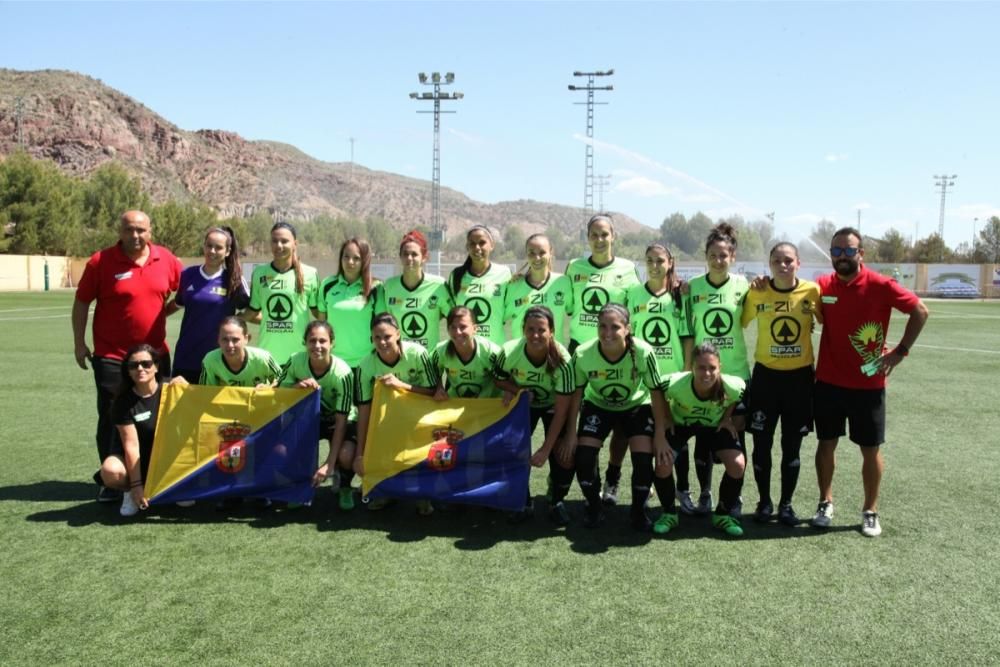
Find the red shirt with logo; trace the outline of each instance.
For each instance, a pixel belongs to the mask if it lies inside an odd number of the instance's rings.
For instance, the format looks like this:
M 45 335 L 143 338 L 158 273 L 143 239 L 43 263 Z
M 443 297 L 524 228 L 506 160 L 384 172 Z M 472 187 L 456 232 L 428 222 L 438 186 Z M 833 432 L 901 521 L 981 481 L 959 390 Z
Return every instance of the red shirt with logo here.
M 849 282 L 844 282 L 834 273 L 820 277 L 816 281 L 820 287 L 823 321 L 816 375 L 817 380 L 841 387 L 861 389 L 881 389 L 885 387 L 885 377 L 882 373 L 866 374 L 861 367 L 876 362 L 884 352 L 892 308 L 908 314 L 919 304 L 919 298 L 912 292 L 902 287 L 894 280 L 869 269 L 862 264 L 859 274 Z
M 163 307 L 170 294 L 178 289 L 182 266 L 180 261 L 165 247 L 148 244 L 149 254 L 143 266 L 138 265 L 121 250 L 120 243 L 92 254 L 88 261 L 76 292 L 76 299 L 84 303 L 97 302 L 93 322 L 93 340 L 95 356 L 122 360 L 130 346 L 145 342 L 161 352 L 166 351 L 166 315 Z

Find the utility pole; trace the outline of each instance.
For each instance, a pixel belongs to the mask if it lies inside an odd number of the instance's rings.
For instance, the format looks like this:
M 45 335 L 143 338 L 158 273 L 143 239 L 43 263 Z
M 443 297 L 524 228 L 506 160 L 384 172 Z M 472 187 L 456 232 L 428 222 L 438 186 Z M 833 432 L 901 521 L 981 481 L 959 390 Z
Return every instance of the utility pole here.
M 939 228 L 938 233 L 942 241 L 942 248 L 940 260 L 943 261 L 944 257 L 944 247 L 943 243 L 946 196 L 948 188 L 954 186 L 954 181 L 958 175 L 935 175 L 935 186 L 941 187 L 941 196 L 939 220 Z
M 588 220 L 593 214 L 594 158 L 593 144 L 594 128 L 594 105 L 599 104 L 606 105 L 606 102 L 595 102 L 594 93 L 599 90 L 612 91 L 614 86 L 595 86 L 595 78 L 614 75 L 614 69 L 603 71 L 584 72 L 578 71 L 573 72 L 574 77 L 587 77 L 587 86 L 568 85 L 568 90 L 573 91 L 587 91 L 587 101 L 573 104 L 587 104 L 587 139 L 585 155 L 585 175 L 584 206 L 585 216 Z M 585 228 L 582 235 L 586 238 Z
M 596 176 L 598 189 L 598 212 L 605 212 L 604 201 L 603 197 L 604 195 L 605 186 L 611 185 L 610 184 L 612 176 L 609 174 Z
M 422 72 L 418 74 L 419 83 L 433 87 L 433 92 L 410 93 L 409 98 L 417 100 L 429 100 L 434 102 L 433 111 L 418 110 L 418 113 L 434 113 L 434 128 L 432 170 L 432 231 L 431 245 L 437 249 L 437 269 L 439 276 L 441 272 L 441 249 L 444 243 L 445 231 L 440 218 L 440 113 L 457 113 L 453 111 L 442 111 L 440 107 L 441 100 L 460 100 L 464 98 L 464 94 L 460 92 L 449 93 L 441 91 L 441 86 L 452 84 L 455 77 L 454 73 L 448 72 L 443 76 L 438 72 L 434 72 L 429 75 Z
M 20 95 L 15 98 L 15 107 L 16 129 L 17 142 L 22 149 L 25 148 L 25 145 L 23 133 L 23 99 Z

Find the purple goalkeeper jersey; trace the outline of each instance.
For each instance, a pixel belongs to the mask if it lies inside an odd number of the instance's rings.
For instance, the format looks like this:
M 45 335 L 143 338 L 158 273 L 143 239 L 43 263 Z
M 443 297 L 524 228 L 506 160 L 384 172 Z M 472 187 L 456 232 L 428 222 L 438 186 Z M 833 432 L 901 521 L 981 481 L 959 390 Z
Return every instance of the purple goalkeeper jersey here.
M 180 283 L 175 299 L 178 304 L 185 307 L 179 336 L 174 354 L 173 366 L 177 369 L 192 370 L 200 369 L 202 360 L 207 353 L 218 347 L 218 327 L 223 318 L 235 314 L 238 309 L 245 308 L 248 302 L 248 290 L 244 280 L 237 297 L 228 298 L 228 275 L 223 271 L 213 276 L 206 276 L 201 265 L 186 267 L 181 274 Z

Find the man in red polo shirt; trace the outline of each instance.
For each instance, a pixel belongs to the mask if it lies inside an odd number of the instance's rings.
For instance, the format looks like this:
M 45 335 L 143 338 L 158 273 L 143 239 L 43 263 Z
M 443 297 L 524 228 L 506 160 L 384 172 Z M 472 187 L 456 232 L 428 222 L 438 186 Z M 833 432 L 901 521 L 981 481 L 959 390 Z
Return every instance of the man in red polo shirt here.
M 815 460 L 821 501 L 811 522 L 814 527 L 825 528 L 831 525 L 833 516 L 832 481 L 835 464 L 835 450 L 840 436 L 845 435 L 845 421 L 850 439 L 859 446 L 863 457 L 862 472 L 865 497 L 862 515 L 862 534 L 873 538 L 881 533 L 877 502 L 884 465 L 880 447 L 885 438 L 885 379 L 909 353 L 928 317 L 928 310 L 919 298 L 892 279 L 863 266 L 864 253 L 860 232 L 847 226 L 834 233 L 830 250 L 834 273 L 819 278 L 824 325 L 821 333 L 814 399 L 814 418 L 819 442 Z M 887 351 L 885 346 L 891 313 L 894 308 L 909 315 L 902 337 L 893 349 Z
M 78 286 L 72 312 L 76 362 L 82 369 L 87 370 L 86 359 L 91 360 L 97 392 L 98 421 L 96 439 L 100 463 L 107 457 L 115 429 L 110 412 L 114 396 L 121 381 L 121 362 L 129 348 L 143 342 L 154 347 L 161 357 L 159 367 L 164 376 L 170 373 L 169 352 L 166 343 L 166 314 L 164 307 L 170 294 L 178 289 L 182 267 L 180 262 L 167 248 L 150 244 L 151 224 L 149 217 L 141 211 L 133 210 L 122 214 L 119 230 L 120 239 L 118 244 L 95 253 L 90 257 Z M 93 353 L 87 345 L 85 336 L 90 302 L 96 301 L 93 325 Z M 120 498 L 120 494 L 102 486 L 97 499 L 102 502 L 112 502 Z M 100 484 L 99 475 L 94 478 Z

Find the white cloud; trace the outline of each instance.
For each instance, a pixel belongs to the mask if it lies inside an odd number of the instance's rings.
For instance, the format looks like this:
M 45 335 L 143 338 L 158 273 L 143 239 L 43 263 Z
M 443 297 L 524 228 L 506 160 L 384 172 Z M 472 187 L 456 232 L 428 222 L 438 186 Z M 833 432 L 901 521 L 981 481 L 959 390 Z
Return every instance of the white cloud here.
M 978 217 L 981 223 L 994 216 L 1000 216 L 1000 207 L 994 205 L 982 203 L 976 203 L 974 204 L 967 204 L 952 208 L 946 209 L 946 214 L 949 219 L 955 219 L 972 221 Z
M 622 192 L 635 195 L 641 197 L 650 197 L 673 196 L 679 194 L 679 189 L 669 187 L 658 181 L 642 176 L 634 176 L 614 185 L 613 192 Z
M 844 161 L 848 159 L 849 155 L 845 153 L 829 153 L 823 158 L 828 162 L 835 162 Z

